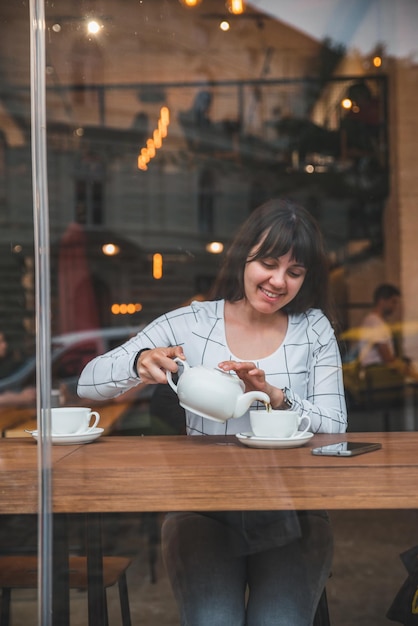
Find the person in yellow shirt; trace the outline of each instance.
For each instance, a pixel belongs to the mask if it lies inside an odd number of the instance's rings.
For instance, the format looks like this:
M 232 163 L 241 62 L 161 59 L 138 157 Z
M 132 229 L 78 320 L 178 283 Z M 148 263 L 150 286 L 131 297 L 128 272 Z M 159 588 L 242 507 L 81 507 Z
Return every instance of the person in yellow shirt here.
M 363 368 L 380 365 L 386 366 L 394 370 L 403 377 L 418 380 L 418 375 L 409 358 L 397 353 L 394 337 L 389 321 L 399 309 L 401 301 L 401 292 L 397 287 L 391 284 L 385 283 L 376 287 L 373 296 L 373 307 L 363 320 L 361 330 L 361 335 L 358 347 L 359 362 Z

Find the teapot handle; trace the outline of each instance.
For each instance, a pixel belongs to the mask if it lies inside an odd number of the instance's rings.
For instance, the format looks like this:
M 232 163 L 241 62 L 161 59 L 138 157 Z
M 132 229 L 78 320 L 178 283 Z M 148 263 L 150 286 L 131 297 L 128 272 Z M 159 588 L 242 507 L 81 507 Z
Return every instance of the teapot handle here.
M 172 379 L 172 375 L 171 371 L 167 370 L 166 373 L 167 381 L 170 387 L 177 393 L 177 386 L 173 381 Z M 178 363 L 182 365 L 183 365 L 184 371 L 190 368 L 189 364 L 185 361 L 179 358 L 180 357 L 175 357 L 173 360 Z

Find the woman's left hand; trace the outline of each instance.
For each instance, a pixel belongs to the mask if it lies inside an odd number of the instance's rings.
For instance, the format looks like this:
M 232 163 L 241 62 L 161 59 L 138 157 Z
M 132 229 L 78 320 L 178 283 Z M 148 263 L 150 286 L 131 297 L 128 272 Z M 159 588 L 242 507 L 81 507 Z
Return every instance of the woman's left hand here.
M 265 391 L 266 384 L 265 374 L 264 370 L 258 369 L 253 362 L 238 362 L 230 360 L 232 361 L 225 361 L 218 364 L 219 368 L 226 372 L 234 371 L 237 375 L 245 384 L 246 391 L 251 391 L 255 390 L 260 391 Z
M 218 363 L 219 368 L 226 372 L 234 371 L 237 375 L 245 384 L 245 391 L 261 391 L 266 393 L 270 398 L 271 405 L 274 407 L 279 406 L 283 403 L 283 391 L 271 385 L 266 380 L 264 370 L 260 369 L 252 362 L 238 362 L 231 360 Z

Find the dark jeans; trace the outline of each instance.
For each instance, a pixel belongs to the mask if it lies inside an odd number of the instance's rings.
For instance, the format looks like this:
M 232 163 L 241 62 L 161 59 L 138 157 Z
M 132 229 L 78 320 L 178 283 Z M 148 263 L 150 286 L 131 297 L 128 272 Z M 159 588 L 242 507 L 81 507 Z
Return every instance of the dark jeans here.
M 285 545 L 249 554 L 239 554 L 233 547 L 230 527 L 211 516 L 197 513 L 183 512 L 168 515 L 162 527 L 162 544 L 164 561 L 179 608 L 182 626 L 311 626 L 319 599 L 330 573 L 333 547 L 331 528 L 326 516 L 308 512 L 299 515 L 301 536 Z

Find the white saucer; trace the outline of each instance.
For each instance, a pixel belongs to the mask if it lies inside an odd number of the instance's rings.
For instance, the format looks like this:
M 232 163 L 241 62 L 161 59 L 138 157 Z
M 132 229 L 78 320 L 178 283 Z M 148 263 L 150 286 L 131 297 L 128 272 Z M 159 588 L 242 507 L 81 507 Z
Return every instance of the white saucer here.
M 291 448 L 303 446 L 305 444 L 314 436 L 310 431 L 298 436 L 287 438 L 268 438 L 258 437 L 250 433 L 239 433 L 235 435 L 244 445 L 255 448 Z
M 101 436 L 104 431 L 104 428 L 95 428 L 87 433 L 79 434 L 61 434 L 51 435 L 51 441 L 53 445 L 69 445 L 84 444 L 89 443 L 95 440 Z M 38 431 L 36 430 L 31 433 L 33 438 L 37 440 L 38 438 Z

